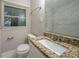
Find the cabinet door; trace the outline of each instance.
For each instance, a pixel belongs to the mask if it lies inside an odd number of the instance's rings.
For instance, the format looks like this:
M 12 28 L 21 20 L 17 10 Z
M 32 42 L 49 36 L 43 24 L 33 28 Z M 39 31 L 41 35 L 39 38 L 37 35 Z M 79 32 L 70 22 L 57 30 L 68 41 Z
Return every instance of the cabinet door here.
M 29 41 L 30 47 L 30 52 L 28 56 L 28 58 L 47 58 L 47 56 L 46 56 L 39 50 L 30 42 Z

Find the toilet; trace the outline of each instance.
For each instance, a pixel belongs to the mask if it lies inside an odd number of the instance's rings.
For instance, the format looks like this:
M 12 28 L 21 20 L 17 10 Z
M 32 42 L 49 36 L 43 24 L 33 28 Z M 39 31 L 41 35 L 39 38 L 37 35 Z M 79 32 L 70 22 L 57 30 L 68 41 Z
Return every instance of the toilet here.
M 22 44 L 18 46 L 16 50 L 16 57 L 19 58 L 27 58 L 28 55 L 30 50 L 30 46 L 27 44 Z M 28 37 L 28 41 L 33 38 L 35 38 L 37 37 L 32 34 L 29 34 Z
M 27 58 L 28 55 L 30 50 L 30 46 L 27 44 L 22 44 L 18 46 L 16 50 L 16 57 L 19 58 Z

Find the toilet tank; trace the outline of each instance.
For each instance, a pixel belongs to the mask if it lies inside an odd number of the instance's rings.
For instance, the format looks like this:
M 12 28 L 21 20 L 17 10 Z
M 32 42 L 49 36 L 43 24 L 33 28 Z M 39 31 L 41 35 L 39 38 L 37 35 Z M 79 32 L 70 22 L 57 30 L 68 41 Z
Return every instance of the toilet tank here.
M 36 36 L 32 34 L 28 34 L 28 38 L 29 40 L 34 39 L 36 39 Z

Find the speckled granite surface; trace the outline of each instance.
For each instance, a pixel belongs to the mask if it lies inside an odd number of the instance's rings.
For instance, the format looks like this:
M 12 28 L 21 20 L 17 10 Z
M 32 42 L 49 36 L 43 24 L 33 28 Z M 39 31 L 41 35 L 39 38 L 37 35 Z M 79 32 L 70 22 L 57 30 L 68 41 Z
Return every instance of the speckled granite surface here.
M 78 58 L 79 56 L 79 47 L 71 45 L 72 44 L 69 44 L 62 42 L 55 41 L 54 42 L 56 42 L 56 43 L 61 45 L 69 49 L 67 50 L 69 51 L 67 51 L 60 56 L 59 56 L 47 48 L 42 45 L 37 41 L 42 40 L 42 38 L 45 38 L 51 41 L 52 43 L 53 41 L 53 40 L 50 39 L 46 37 L 41 36 L 43 37 L 37 37 L 37 39 L 33 39 L 32 37 L 31 42 L 38 48 L 46 55 L 50 58 L 64 58 L 62 57 L 69 58 Z
M 58 33 L 54 33 L 46 32 L 45 31 L 44 36 L 46 36 L 50 38 L 55 41 L 68 43 L 69 44 L 74 45 L 78 47 L 79 47 L 79 38 L 75 37 L 72 37 L 68 35 Z

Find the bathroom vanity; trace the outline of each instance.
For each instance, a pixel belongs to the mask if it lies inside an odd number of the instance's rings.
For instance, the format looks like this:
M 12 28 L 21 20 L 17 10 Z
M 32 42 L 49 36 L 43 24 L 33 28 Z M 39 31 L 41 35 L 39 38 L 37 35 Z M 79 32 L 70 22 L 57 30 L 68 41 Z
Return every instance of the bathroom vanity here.
M 46 33 L 46 35 L 44 36 L 37 37 L 37 39 L 31 39 L 31 41 L 40 51 L 43 52 L 43 54 L 45 54 L 47 56 L 51 58 L 78 58 L 79 57 L 79 47 L 78 47 L 79 45 L 77 45 L 77 42 L 79 42 L 79 40 L 77 40 L 78 38 L 73 38 L 73 37 L 65 36 L 65 35 L 61 35 L 61 34 L 55 34 L 55 33 L 51 34 L 50 33 Z M 75 41 L 74 43 L 72 43 L 73 41 L 69 41 L 67 42 L 65 41 L 65 38 L 67 41 L 68 39 L 70 40 L 71 39 L 73 40 L 74 39 Z M 75 45 L 75 42 L 76 42 L 76 45 Z M 71 42 L 72 44 L 70 44 Z M 53 36 L 56 35 L 56 36 Z M 52 37 L 50 38 L 50 37 Z M 76 41 L 77 40 L 77 42 Z M 64 41 L 62 42 L 62 41 Z M 49 38 L 48 38 L 49 37 Z M 63 37 L 63 38 L 62 37 Z M 79 44 L 79 43 L 78 44 Z M 57 50 L 58 49 L 58 50 Z
M 31 48 L 29 53 L 28 58 L 47 58 L 47 56 L 42 53 L 41 52 L 41 51 L 34 46 L 32 42 L 29 42 L 30 48 Z

